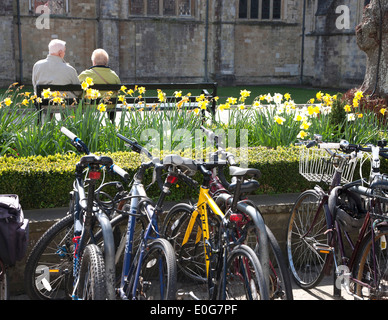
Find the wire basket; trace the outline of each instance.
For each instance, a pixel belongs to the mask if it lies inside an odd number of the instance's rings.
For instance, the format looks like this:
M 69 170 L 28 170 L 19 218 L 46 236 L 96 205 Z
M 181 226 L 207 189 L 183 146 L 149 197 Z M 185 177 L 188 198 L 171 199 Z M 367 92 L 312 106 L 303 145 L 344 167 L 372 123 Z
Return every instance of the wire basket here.
M 306 180 L 314 182 L 323 182 L 331 185 L 336 168 L 342 171 L 341 180 L 341 184 L 350 183 L 353 179 L 354 172 L 357 164 L 357 159 L 348 160 L 342 157 L 332 157 L 325 149 L 301 147 L 300 151 L 299 172 Z

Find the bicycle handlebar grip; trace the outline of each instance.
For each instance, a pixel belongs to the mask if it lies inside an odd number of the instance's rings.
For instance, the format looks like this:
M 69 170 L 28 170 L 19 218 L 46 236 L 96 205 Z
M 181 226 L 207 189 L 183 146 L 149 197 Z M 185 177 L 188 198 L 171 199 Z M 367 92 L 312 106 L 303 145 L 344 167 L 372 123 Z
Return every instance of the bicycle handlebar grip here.
M 206 127 L 200 126 L 201 129 L 209 139 L 214 140 L 215 138 L 215 134 L 214 132 L 210 130 L 205 128 Z
M 324 149 L 340 149 L 340 143 L 320 143 L 319 146 L 319 148 Z
M 71 131 L 64 127 L 61 127 L 60 131 L 64 134 L 70 139 L 73 141 L 76 141 L 74 140 L 78 137 L 76 135 L 71 132 Z
M 124 180 L 128 180 L 129 176 L 129 174 L 123 169 L 115 164 L 114 163 L 111 167 L 111 170 L 122 177 Z
M 235 160 L 233 155 L 231 153 L 227 158 L 228 161 L 231 166 L 236 166 L 237 164 Z
M 317 142 L 316 141 L 313 141 L 309 142 L 306 146 L 306 148 L 310 148 L 314 146 L 316 146 Z

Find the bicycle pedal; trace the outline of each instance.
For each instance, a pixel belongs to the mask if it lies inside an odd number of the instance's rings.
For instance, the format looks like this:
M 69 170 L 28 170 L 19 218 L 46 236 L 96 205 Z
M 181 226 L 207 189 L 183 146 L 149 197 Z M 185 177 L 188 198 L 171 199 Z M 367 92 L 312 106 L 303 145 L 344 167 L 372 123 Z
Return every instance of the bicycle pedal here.
M 319 253 L 328 254 L 332 253 L 333 252 L 333 248 L 328 245 L 324 244 L 313 244 L 314 249 L 318 251 Z

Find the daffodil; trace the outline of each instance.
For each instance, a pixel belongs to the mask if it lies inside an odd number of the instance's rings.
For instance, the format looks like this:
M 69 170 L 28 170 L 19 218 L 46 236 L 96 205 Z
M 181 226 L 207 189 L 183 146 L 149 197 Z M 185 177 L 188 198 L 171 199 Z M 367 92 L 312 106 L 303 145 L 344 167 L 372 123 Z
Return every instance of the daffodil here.
M 237 98 L 232 97 L 228 97 L 227 99 L 227 103 L 230 105 L 233 105 L 237 103 Z
M 201 100 L 198 104 L 198 105 L 200 108 L 201 109 L 205 110 L 208 103 L 208 101 L 206 100 L 202 101 Z
M 119 101 L 122 102 L 125 100 L 125 95 L 119 95 L 118 98 Z
M 279 116 L 275 116 L 274 118 L 275 122 L 279 124 L 279 125 L 283 125 L 283 124 L 285 120 L 285 118 Z
M 300 129 L 307 130 L 308 130 L 308 129 L 310 126 L 312 124 L 305 121 L 303 121 L 300 127 Z
M 361 100 L 362 97 L 363 99 L 363 92 L 359 90 L 355 93 L 354 98 L 354 99 Z
M 347 121 L 354 121 L 355 119 L 355 114 L 353 113 L 349 113 L 347 116 Z
M 85 80 L 88 85 L 90 86 L 94 85 L 93 80 L 93 79 L 89 77 L 88 76 Z
M 243 104 L 239 104 L 238 107 L 240 110 L 244 110 L 245 109 L 245 105 Z
M 175 98 L 182 97 L 182 91 L 175 91 L 174 94 Z
M 102 103 L 100 103 L 97 108 L 100 112 L 105 112 L 106 110 L 106 105 Z
M 306 132 L 302 130 L 303 131 L 300 131 L 297 137 L 298 138 L 303 139 L 308 136 L 308 132 L 307 134 Z
M 83 90 L 87 90 L 89 86 L 87 82 L 85 81 L 84 80 L 81 84 L 81 86 Z
M 9 98 L 4 99 L 4 102 L 6 106 L 10 106 L 12 104 L 12 100 L 8 97 Z
M 379 112 L 383 115 L 385 115 L 386 111 L 386 108 L 382 108 L 382 110 L 381 108 Z
M 127 91 L 127 95 L 128 94 L 131 96 L 133 96 L 134 92 L 134 91 L 135 90 L 131 89 Z
M 351 110 L 352 110 L 350 105 L 348 104 L 346 104 L 344 108 L 345 112 L 351 112 Z
M 127 89 L 126 86 L 122 85 L 124 86 L 121 86 L 120 91 L 125 92 L 126 92 Z
M 287 101 L 291 99 L 291 95 L 288 93 L 287 92 L 284 96 L 284 99 L 288 100 Z
M 145 87 L 139 87 L 138 89 L 140 95 L 141 93 L 141 95 L 145 93 L 146 91 Z
M 320 90 L 316 95 L 317 100 L 321 101 L 323 96 L 323 94 Z
M 51 93 L 50 88 L 46 89 L 43 89 L 42 96 L 43 94 L 44 99 L 48 99 L 51 95 Z

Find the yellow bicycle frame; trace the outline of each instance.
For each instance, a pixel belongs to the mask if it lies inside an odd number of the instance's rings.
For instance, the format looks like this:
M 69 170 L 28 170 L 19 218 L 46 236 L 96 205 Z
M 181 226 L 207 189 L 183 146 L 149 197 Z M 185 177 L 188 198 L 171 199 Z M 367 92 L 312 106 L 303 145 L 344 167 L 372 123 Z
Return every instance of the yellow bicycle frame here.
M 182 248 L 186 244 L 189 239 L 191 233 L 198 215 L 199 213 L 202 225 L 202 229 L 198 228 L 195 242 L 196 244 L 200 241 L 202 235 L 204 246 L 206 266 L 206 272 L 208 277 L 209 275 L 210 259 L 211 253 L 208 247 L 208 240 L 210 236 L 208 221 L 207 207 L 206 203 L 214 213 L 222 218 L 224 217 L 224 214 L 209 194 L 209 190 L 206 188 L 200 187 L 199 197 L 196 209 L 192 213 L 182 244 Z

